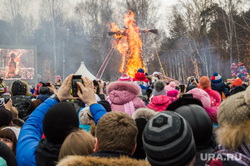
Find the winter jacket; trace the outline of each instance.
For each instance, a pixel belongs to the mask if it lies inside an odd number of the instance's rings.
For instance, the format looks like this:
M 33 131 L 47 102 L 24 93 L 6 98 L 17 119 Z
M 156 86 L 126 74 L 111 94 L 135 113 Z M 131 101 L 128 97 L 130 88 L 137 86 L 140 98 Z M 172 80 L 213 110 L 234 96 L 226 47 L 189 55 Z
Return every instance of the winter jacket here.
M 92 165 L 105 166 L 150 166 L 149 162 L 148 162 L 144 160 L 138 160 L 127 157 L 126 156 L 118 158 L 106 158 L 100 157 L 82 156 L 78 156 L 74 155 L 76 156 L 68 156 L 61 160 L 60 161 L 57 165 L 58 166 L 88 166 Z
M 211 85 L 212 89 L 218 91 L 222 97 L 222 91 L 226 97 L 230 96 L 229 90 L 228 90 L 223 82 L 216 82 L 218 83 L 211 82 Z
M 44 93 L 43 95 L 41 94 L 36 98 L 39 99 L 43 102 L 51 96 L 48 94 L 45 95 Z
M 16 154 L 17 162 L 19 166 L 33 166 L 37 165 L 36 162 L 37 147 L 42 136 L 43 132 L 43 120 L 46 113 L 49 109 L 51 107 L 57 103 L 57 101 L 53 98 L 48 98 L 47 100 L 43 102 L 40 106 L 35 109 L 26 121 L 22 128 L 21 129 L 18 140 L 17 145 Z M 104 112 L 106 113 L 105 109 L 99 104 L 95 104 L 91 105 L 90 110 L 93 116 L 96 123 L 97 123 L 99 119 L 100 119 Z M 55 152 L 53 151 L 49 151 L 48 149 L 46 153 L 53 153 Z M 50 156 L 50 154 L 45 155 Z M 40 142 L 43 143 L 43 141 Z M 40 144 L 39 147 L 41 147 Z M 42 149 L 44 148 L 39 148 Z
M 178 99 L 178 97 L 177 97 L 179 93 L 179 91 L 177 90 L 171 90 L 167 92 L 167 96 L 169 99 L 170 103 Z
M 149 86 L 149 82 L 144 73 L 139 72 L 135 74 L 135 78 L 133 78 L 133 82 L 140 86 L 142 90 L 142 94 L 145 95 L 146 95 L 146 91 Z
M 19 95 L 15 95 L 17 96 L 13 96 L 11 97 L 12 101 L 12 105 L 17 108 L 18 112 L 18 116 L 21 120 L 22 119 L 26 116 L 28 111 L 26 110 L 29 108 L 31 101 L 29 96 Z
M 110 83 L 108 87 L 107 86 L 107 91 L 109 96 L 108 100 L 111 106 L 111 110 L 114 111 L 121 111 L 126 113 L 131 116 L 136 109 L 141 108 L 146 108 L 146 106 L 144 102 L 143 102 L 141 98 L 140 98 L 136 96 L 140 94 L 141 88 L 133 82 L 117 81 L 116 82 Z
M 50 142 L 49 142 L 47 138 L 41 139 L 36 149 L 36 160 L 37 166 L 53 166 L 56 164 L 54 163 L 58 161 L 59 151 L 60 153 L 61 144 L 58 144 L 56 145 Z
M 151 101 L 148 106 L 148 108 L 152 109 L 159 112 L 164 111 L 165 111 L 168 106 L 171 102 L 169 100 L 167 96 L 163 95 L 158 95 L 160 96 L 156 96 L 152 97 Z

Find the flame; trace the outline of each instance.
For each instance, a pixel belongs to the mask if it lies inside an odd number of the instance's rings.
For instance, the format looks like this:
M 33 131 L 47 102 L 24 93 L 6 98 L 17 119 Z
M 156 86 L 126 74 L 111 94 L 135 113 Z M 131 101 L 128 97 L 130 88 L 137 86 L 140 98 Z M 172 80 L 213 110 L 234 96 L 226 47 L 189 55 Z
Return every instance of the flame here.
M 126 25 L 124 29 L 125 30 L 120 30 L 116 24 L 115 23 L 111 23 L 111 32 L 115 32 L 114 36 L 116 40 L 114 43 L 116 48 L 123 56 L 122 60 L 122 64 L 120 68 L 120 72 L 122 73 L 126 73 L 128 75 L 133 78 L 135 74 L 139 68 L 143 68 L 146 72 L 145 65 L 143 60 L 142 51 L 142 40 L 141 40 L 139 31 L 140 31 L 139 27 L 137 27 L 134 18 L 134 14 L 132 11 L 128 11 L 130 12 L 126 14 L 124 18 L 124 25 Z
M 9 59 L 8 64 L 8 70 L 6 76 L 6 77 L 11 78 L 19 74 L 19 67 L 20 59 L 22 55 L 22 53 L 18 53 L 18 52 L 11 51 L 8 55 Z M 14 57 L 11 57 L 11 55 L 14 55 Z

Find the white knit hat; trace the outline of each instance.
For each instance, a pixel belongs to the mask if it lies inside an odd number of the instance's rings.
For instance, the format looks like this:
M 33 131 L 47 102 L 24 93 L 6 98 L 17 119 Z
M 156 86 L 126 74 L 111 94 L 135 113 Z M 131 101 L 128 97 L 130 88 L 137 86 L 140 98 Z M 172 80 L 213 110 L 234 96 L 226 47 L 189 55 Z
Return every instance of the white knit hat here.
M 19 135 L 20 131 L 20 128 L 14 127 L 13 127 L 7 126 L 9 127 L 5 127 L 1 130 L 8 129 L 9 129 L 13 131 L 16 136 L 17 140 L 18 140 Z

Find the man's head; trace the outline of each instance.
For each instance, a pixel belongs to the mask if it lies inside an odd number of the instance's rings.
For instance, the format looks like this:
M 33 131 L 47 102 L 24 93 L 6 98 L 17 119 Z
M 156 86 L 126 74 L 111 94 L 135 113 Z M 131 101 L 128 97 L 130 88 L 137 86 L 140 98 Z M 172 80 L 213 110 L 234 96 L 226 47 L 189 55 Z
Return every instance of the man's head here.
M 193 137 L 192 130 L 186 120 L 178 114 L 171 111 L 164 111 L 159 113 L 149 120 L 147 124 L 144 129 L 142 139 L 147 158 L 151 165 L 157 166 L 170 165 L 168 166 L 177 165 L 186 165 L 192 163 L 196 154 L 194 138 Z
M 95 151 L 101 150 L 104 151 L 123 151 L 132 154 L 134 151 L 136 143 L 137 135 L 138 130 L 135 122 L 130 116 L 123 112 L 116 111 L 114 112 L 110 112 L 105 114 L 99 121 L 96 128 L 96 133 L 97 141 L 95 149 Z

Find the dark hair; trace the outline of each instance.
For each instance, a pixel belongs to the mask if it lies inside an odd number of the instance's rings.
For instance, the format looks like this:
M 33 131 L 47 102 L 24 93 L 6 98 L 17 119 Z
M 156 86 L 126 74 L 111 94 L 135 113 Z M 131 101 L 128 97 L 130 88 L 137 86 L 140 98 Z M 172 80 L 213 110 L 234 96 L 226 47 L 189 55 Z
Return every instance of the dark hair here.
M 0 130 L 0 138 L 6 138 L 11 140 L 13 144 L 13 148 L 12 152 L 16 155 L 16 151 L 17 139 L 15 134 L 11 129 L 7 128 L 5 129 Z
M 39 94 L 45 94 L 43 95 L 47 94 L 50 94 L 49 89 L 47 87 L 41 86 L 39 89 Z
M 96 88 L 96 94 L 99 94 L 100 92 L 99 85 L 97 80 L 93 80 L 94 85 Z

